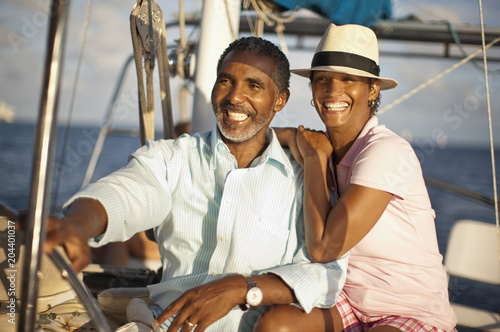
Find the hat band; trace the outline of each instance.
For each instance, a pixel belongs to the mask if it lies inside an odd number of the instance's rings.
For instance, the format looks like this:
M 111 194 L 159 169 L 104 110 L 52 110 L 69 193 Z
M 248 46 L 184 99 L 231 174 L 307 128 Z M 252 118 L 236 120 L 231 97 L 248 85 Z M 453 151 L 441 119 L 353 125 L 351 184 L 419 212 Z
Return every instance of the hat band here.
M 319 66 L 338 66 L 349 67 L 362 70 L 370 73 L 374 75 L 379 76 L 380 69 L 376 62 L 366 57 L 351 53 L 343 52 L 319 52 L 314 55 L 312 62 L 311 67 L 312 68 Z

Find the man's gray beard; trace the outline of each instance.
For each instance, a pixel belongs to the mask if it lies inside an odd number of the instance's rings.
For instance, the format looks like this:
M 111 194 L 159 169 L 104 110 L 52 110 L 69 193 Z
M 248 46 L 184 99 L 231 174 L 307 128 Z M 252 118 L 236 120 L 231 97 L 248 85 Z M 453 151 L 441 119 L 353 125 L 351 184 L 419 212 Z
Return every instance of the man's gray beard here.
M 227 125 L 231 130 L 226 130 L 225 125 L 222 118 L 218 116 L 219 112 L 216 105 L 212 105 L 213 107 L 217 124 L 220 131 L 223 136 L 230 141 L 236 143 L 240 143 L 245 142 L 252 138 L 263 128 L 267 125 L 273 113 L 272 109 L 269 113 L 268 118 L 264 119 L 260 119 L 253 123 L 251 127 L 247 131 L 243 132 L 233 132 L 231 129 L 235 129 L 231 125 Z

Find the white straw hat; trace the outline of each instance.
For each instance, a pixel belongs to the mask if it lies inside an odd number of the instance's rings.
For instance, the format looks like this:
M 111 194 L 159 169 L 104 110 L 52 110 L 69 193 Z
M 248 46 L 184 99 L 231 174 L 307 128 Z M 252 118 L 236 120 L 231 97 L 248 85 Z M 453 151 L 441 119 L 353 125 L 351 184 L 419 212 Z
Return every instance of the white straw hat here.
M 310 69 L 301 69 L 291 70 L 291 72 L 304 77 L 310 77 L 311 71 L 329 71 L 349 74 L 364 77 L 375 78 L 380 81 L 380 89 L 383 90 L 391 89 L 399 85 L 394 79 L 379 77 L 380 69 L 378 63 L 379 55 L 377 38 L 372 29 L 359 25 L 350 24 L 346 25 L 338 26 L 332 23 L 328 28 L 322 38 L 315 52 Z

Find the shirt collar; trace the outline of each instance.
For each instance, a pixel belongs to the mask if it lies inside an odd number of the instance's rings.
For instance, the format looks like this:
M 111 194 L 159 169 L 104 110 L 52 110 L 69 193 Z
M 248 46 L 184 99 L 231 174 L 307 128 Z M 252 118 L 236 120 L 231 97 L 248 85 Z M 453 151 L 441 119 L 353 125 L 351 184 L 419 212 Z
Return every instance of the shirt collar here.
M 285 176 L 294 175 L 293 167 L 288 156 L 281 146 L 273 129 L 268 127 L 266 134 L 266 140 L 269 144 L 265 151 L 253 161 L 250 167 L 257 167 L 264 164 L 268 164 L 276 167 L 282 171 Z M 223 156 L 218 154 L 223 151 L 230 155 L 230 151 L 226 144 L 222 140 L 217 124 L 212 131 L 211 144 L 215 168 L 217 164 L 217 159 Z
M 211 145 L 212 153 L 214 164 L 214 168 L 217 168 L 217 160 L 219 153 L 223 153 L 224 157 L 225 156 L 231 155 L 229 149 L 226 145 L 222 140 L 218 128 L 217 124 L 216 123 L 213 129 L 212 128 L 211 141 Z

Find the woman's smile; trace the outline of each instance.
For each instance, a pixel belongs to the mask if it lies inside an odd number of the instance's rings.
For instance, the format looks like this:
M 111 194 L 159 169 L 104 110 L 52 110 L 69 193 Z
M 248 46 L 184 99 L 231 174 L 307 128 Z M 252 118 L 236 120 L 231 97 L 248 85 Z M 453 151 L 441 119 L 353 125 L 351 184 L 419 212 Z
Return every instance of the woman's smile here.
M 340 102 L 324 102 L 323 105 L 323 109 L 327 112 L 342 112 L 348 108 L 349 107 L 349 103 L 342 101 Z

